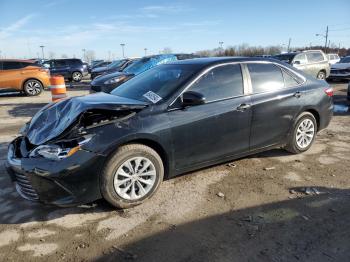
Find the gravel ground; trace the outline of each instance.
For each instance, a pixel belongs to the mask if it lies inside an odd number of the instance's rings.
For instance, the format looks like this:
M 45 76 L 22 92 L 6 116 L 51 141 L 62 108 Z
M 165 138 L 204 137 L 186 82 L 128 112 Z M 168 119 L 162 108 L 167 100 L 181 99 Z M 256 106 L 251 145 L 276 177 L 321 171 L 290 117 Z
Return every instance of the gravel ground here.
M 14 138 L 19 128 L 41 107 L 50 101 L 50 94 L 46 91 L 41 96 L 32 98 L 11 94 L 0 94 L 0 184 L 0 261 L 125 261 L 129 260 L 142 261 L 348 261 L 350 256 L 350 163 L 350 112 L 336 112 L 330 126 L 319 134 L 313 147 L 305 154 L 293 155 L 277 149 L 235 161 L 194 172 L 164 182 L 155 196 L 143 205 L 124 211 L 115 210 L 102 200 L 86 206 L 71 208 L 57 208 L 27 201 L 19 197 L 2 167 L 6 157 L 7 144 Z M 346 105 L 345 84 L 332 84 L 336 91 L 335 101 L 337 105 Z M 87 82 L 68 90 L 69 96 L 87 94 Z

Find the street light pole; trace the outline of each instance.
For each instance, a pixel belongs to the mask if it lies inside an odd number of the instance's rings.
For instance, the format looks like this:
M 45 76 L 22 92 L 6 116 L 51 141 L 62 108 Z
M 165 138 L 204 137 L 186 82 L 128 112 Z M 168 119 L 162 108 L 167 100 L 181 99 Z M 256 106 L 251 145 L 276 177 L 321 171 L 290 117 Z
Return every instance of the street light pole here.
M 147 54 L 147 50 L 149 49 L 145 48 L 144 47 L 145 57 Z
M 293 39 L 289 38 L 287 51 L 288 51 L 289 54 L 290 50 L 291 40 Z
M 124 49 L 125 45 L 125 44 L 123 43 L 120 44 L 122 48 L 122 55 L 124 59 L 125 57 Z
M 42 58 L 45 59 L 44 56 L 44 47 L 46 46 L 42 45 L 40 47 L 42 51 Z

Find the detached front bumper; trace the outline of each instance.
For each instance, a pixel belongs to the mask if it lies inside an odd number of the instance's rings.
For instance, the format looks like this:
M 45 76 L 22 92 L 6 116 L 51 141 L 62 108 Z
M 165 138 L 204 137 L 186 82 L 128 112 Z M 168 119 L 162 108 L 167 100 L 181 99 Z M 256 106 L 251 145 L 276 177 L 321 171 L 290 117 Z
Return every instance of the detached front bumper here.
M 76 153 L 68 158 L 57 161 L 50 160 L 40 157 L 33 158 L 29 157 L 21 157 L 20 148 L 22 136 L 12 141 L 9 146 L 7 160 L 5 167 L 11 179 L 15 184 L 16 189 L 23 198 L 30 200 L 38 201 L 59 206 L 73 206 L 93 201 L 101 198 L 99 186 L 99 175 L 104 161 L 103 157 L 91 152 L 80 150 Z

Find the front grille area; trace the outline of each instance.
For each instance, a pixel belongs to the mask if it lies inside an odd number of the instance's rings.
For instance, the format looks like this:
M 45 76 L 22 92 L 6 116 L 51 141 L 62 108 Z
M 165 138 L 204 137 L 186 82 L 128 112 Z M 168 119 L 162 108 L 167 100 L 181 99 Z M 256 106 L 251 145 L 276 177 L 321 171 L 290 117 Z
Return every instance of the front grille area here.
M 23 174 L 15 173 L 16 181 L 16 189 L 20 196 L 28 200 L 34 201 L 38 201 L 39 199 L 38 195 L 34 189 L 33 188 L 30 182 L 27 177 Z

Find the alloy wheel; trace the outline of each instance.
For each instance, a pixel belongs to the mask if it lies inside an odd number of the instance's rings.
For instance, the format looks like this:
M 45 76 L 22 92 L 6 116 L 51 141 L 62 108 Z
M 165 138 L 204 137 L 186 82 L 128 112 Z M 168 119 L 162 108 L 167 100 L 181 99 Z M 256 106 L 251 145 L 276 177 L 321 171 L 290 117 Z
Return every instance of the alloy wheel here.
M 38 81 L 34 80 L 29 80 L 31 81 L 26 82 L 25 86 L 25 90 L 27 94 L 34 96 L 40 93 L 41 91 L 42 86 Z
M 79 72 L 74 72 L 72 76 L 73 80 L 78 82 L 79 81 L 82 79 L 82 74 Z
M 117 194 L 122 198 L 126 200 L 136 200 L 141 198 L 145 196 L 150 192 L 154 185 L 156 181 L 156 169 L 152 161 L 145 157 L 134 157 L 127 160 L 120 166 L 115 174 L 114 179 L 114 188 Z
M 303 149 L 308 147 L 312 142 L 315 134 L 315 127 L 313 121 L 307 118 L 308 119 L 305 119 L 301 122 L 300 123 L 297 129 L 296 136 L 296 142 L 299 148 Z
M 319 72 L 317 76 L 318 79 L 324 80 L 325 78 L 325 73 L 323 72 Z

